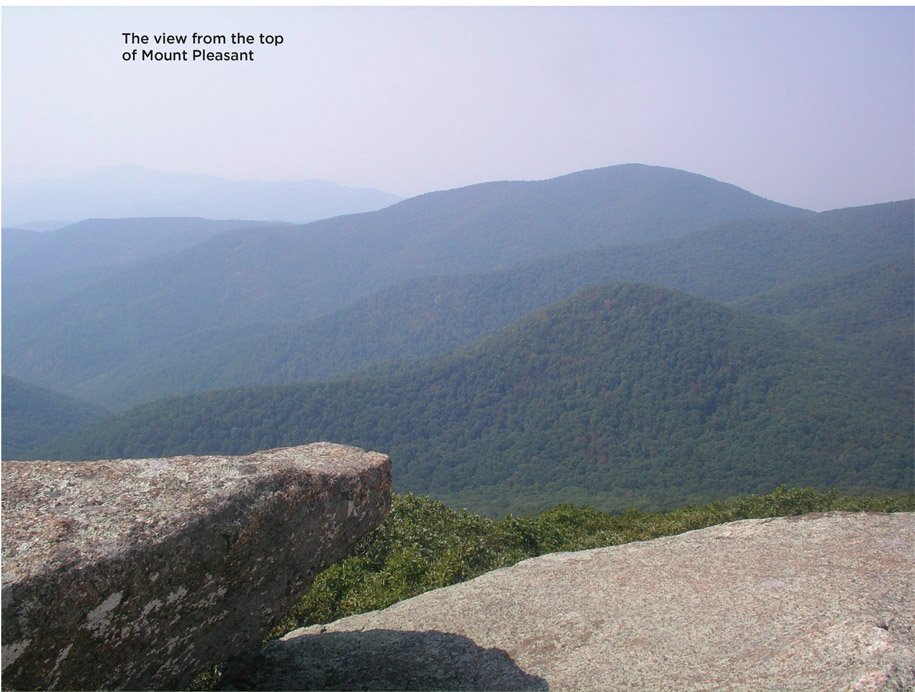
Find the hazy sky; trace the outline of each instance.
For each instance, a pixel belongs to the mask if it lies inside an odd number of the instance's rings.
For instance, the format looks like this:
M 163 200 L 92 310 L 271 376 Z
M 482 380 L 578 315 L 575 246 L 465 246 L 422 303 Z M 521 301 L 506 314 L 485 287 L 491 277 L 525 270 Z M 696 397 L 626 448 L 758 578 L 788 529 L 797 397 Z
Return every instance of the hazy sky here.
M 212 174 L 235 179 L 329 179 L 347 185 L 373 187 L 404 196 L 491 180 L 547 178 L 583 169 L 630 162 L 670 166 L 714 177 L 774 200 L 818 210 L 915 197 L 915 7 L 882 8 L 420 7 L 159 7 L 2 7 L 2 176 L 5 183 L 55 177 L 126 162 L 166 171 Z M 189 34 L 282 34 L 282 46 L 253 45 L 254 63 L 124 61 L 121 54 L 133 48 L 175 51 L 175 46 L 125 46 L 121 32 Z

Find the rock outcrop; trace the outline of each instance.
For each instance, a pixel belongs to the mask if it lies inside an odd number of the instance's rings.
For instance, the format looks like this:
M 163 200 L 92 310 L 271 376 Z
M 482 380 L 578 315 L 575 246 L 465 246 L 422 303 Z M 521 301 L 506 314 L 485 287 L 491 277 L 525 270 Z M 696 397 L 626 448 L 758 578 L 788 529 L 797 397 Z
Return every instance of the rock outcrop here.
M 194 457 L 86 462 L 4 462 L 2 469 L 2 678 L 4 689 L 183 689 L 196 673 L 239 653 L 256 649 L 270 627 L 292 607 L 319 571 L 345 555 L 355 541 L 380 523 L 391 508 L 391 466 L 387 456 L 334 444 L 321 443 L 300 447 L 270 450 L 239 457 Z
M 223 689 L 309 690 L 313 689 L 588 690 L 873 690 L 912 689 L 915 677 L 915 514 L 861 514 L 831 513 L 781 519 L 740 521 L 666 538 L 609 548 L 537 557 L 458 585 L 426 593 L 383 610 L 299 630 L 230 665 L 220 684 Z

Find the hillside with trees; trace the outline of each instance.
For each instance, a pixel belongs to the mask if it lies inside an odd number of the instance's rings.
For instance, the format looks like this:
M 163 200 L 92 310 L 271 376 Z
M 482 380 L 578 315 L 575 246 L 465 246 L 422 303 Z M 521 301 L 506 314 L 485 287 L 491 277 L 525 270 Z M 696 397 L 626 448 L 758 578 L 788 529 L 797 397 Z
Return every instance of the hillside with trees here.
M 55 436 L 70 434 L 111 415 L 109 411 L 83 401 L 31 385 L 11 377 L 3 375 L 2 382 L 3 419 L 2 434 L 2 459 L 7 460 L 27 458 L 30 451 Z
M 912 374 L 915 368 L 915 264 L 910 258 L 872 265 L 861 270 L 783 287 L 732 302 L 732 307 L 778 318 L 804 331 L 821 334 L 832 341 L 845 345 L 854 356 L 865 359 L 879 375 L 911 396 L 913 392 Z
M 586 503 L 605 510 L 634 506 L 655 508 L 752 492 L 766 492 L 781 484 L 861 490 L 898 490 L 912 487 L 912 399 L 886 385 L 822 338 L 679 292 L 642 284 L 618 283 L 589 288 L 517 322 L 473 346 L 437 360 L 384 375 L 214 392 L 146 404 L 45 449 L 54 458 L 80 459 L 198 454 L 232 454 L 327 439 L 387 452 L 393 457 L 396 490 L 430 494 L 456 505 L 491 514 L 541 509 L 559 502 Z
M 12 299 L 23 291 L 3 291 L 4 372 L 52 389 L 85 396 L 77 385 L 173 341 L 203 330 L 268 322 L 301 322 L 341 309 L 357 299 L 415 277 L 487 271 L 590 248 L 644 242 L 679 236 L 714 224 L 750 218 L 804 218 L 814 214 L 765 200 L 733 186 L 683 171 L 632 164 L 576 173 L 547 181 L 490 183 L 423 195 L 374 212 L 337 217 L 300 226 L 228 230 L 171 255 L 154 257 L 116 273 L 98 271 L 98 280 L 87 283 L 83 274 L 70 290 L 51 299 L 22 309 Z
M 814 214 L 769 202 L 730 185 L 673 169 L 632 165 L 585 171 L 549 181 L 490 183 L 416 197 L 381 210 L 297 226 L 180 220 L 89 221 L 48 235 L 4 228 L 4 456 L 84 459 L 193 453 L 237 453 L 327 439 L 391 453 L 397 491 L 422 493 L 488 514 L 535 511 L 566 501 L 607 509 L 662 508 L 789 485 L 863 492 L 904 490 L 913 484 L 913 301 L 915 202 L 911 200 Z M 111 417 L 86 401 L 124 412 Z
M 635 246 L 603 248 L 545 259 L 510 269 L 473 274 L 418 278 L 380 291 L 331 314 L 303 322 L 271 322 L 203 329 L 143 353 L 95 376 L 67 383 L 82 397 L 118 409 L 162 397 L 232 387 L 317 379 L 347 374 L 394 359 L 436 356 L 469 344 L 587 286 L 618 280 L 635 280 L 687 291 L 699 296 L 719 300 L 743 299 L 746 309 L 782 317 L 802 310 L 793 319 L 794 325 L 831 324 L 824 334 L 830 338 L 858 334 L 856 345 L 869 341 L 881 361 L 895 361 L 892 372 L 907 372 L 904 345 L 912 330 L 911 280 L 912 260 L 915 251 L 913 203 L 909 201 L 787 219 L 727 224 L 667 240 Z M 830 293 L 809 281 L 847 283 L 838 289 L 846 306 L 837 312 L 824 304 Z M 783 308 L 764 308 L 749 296 L 768 290 Z M 858 279 L 832 277 L 859 270 L 863 272 Z M 818 318 L 804 311 L 803 306 L 820 311 Z

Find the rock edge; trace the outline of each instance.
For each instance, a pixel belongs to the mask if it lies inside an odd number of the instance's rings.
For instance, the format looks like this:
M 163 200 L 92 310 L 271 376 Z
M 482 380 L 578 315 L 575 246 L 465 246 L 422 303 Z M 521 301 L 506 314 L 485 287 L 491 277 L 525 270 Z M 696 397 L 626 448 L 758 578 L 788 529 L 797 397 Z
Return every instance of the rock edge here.
M 891 690 L 915 688 L 915 513 L 871 514 L 829 513 L 777 519 L 745 520 L 638 543 L 531 559 L 460 584 L 429 592 L 382 610 L 294 631 L 268 645 L 258 656 L 231 664 L 219 685 L 223 689 L 343 689 L 711 690 Z
M 317 573 L 345 555 L 353 543 L 383 521 L 391 507 L 391 463 L 385 455 L 326 442 L 235 457 L 211 456 L 89 462 L 3 462 L 3 535 L 2 675 L 4 689 L 183 689 L 197 672 L 258 646 L 270 627 L 290 609 Z

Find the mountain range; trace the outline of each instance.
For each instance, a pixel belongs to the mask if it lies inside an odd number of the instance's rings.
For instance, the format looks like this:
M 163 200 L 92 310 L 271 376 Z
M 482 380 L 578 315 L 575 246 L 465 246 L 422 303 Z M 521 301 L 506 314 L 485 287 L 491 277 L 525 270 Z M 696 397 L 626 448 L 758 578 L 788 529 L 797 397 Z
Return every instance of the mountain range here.
M 66 296 L 109 277 L 130 271 L 148 261 L 188 249 L 211 237 L 229 230 L 283 225 L 252 221 L 214 221 L 197 218 L 157 218 L 91 219 L 79 222 L 51 232 L 41 232 L 4 228 L 2 232 L 2 260 L 4 308 L 12 313 L 30 314 L 36 307 Z
M 185 250 L 118 267 L 120 272 L 101 274 L 94 283 L 67 282 L 73 290 L 37 304 L 33 300 L 3 305 L 3 371 L 36 384 L 85 398 L 79 383 L 102 375 L 130 360 L 143 359 L 146 353 L 203 330 L 264 323 L 299 322 L 330 313 L 382 289 L 419 276 L 478 272 L 516 266 L 553 255 L 672 238 L 715 224 L 744 218 L 803 217 L 814 214 L 762 199 L 733 186 L 682 171 L 635 165 L 626 165 L 577 173 L 544 182 L 490 183 L 417 197 L 375 212 L 338 217 L 300 226 L 240 228 L 210 236 Z M 4 282 L 23 273 L 4 267 Z M 44 289 L 35 286 L 31 294 L 40 295 Z
M 865 362 L 855 362 L 841 349 L 767 319 L 742 313 L 689 295 L 644 284 L 616 283 L 589 288 L 530 316 L 455 354 L 383 375 L 219 391 L 141 405 L 50 448 L 56 457 L 77 459 L 170 456 L 178 454 L 243 454 L 254 450 L 328 439 L 387 452 L 396 460 L 395 482 L 399 490 L 436 495 L 477 511 L 537 510 L 558 502 L 582 502 L 610 510 L 630 505 L 661 506 L 762 491 L 780 484 L 865 489 L 912 484 L 911 398 L 869 375 Z
M 249 219 L 303 223 L 317 219 L 378 209 L 396 202 L 401 199 L 392 194 L 368 188 L 351 188 L 326 180 L 274 181 L 237 181 L 206 175 L 167 173 L 129 164 L 121 164 L 63 178 L 25 183 L 5 183 L 2 188 L 3 226 L 39 231 L 52 230 L 76 221 L 94 218 L 155 217 L 191 216 L 224 219 Z
M 88 458 L 196 453 L 232 453 L 328 438 L 391 453 L 398 490 L 427 493 L 482 512 L 533 511 L 566 500 L 615 510 L 628 506 L 657 507 L 769 490 L 782 483 L 860 491 L 902 489 L 913 484 L 913 307 L 915 202 L 911 200 L 818 213 L 780 205 L 718 181 L 673 169 L 628 165 L 577 173 L 547 181 L 489 183 L 414 197 L 383 209 L 298 225 L 175 219 L 96 220 L 45 234 L 3 229 L 4 428 L 27 386 L 41 386 L 85 401 L 59 400 L 59 406 L 122 411 L 116 417 L 83 419 L 82 429 L 55 429 L 14 436 L 22 457 Z M 48 391 L 34 405 L 54 411 Z
M 589 251 L 556 256 L 503 270 L 459 275 L 420 277 L 382 290 L 326 315 L 311 320 L 252 323 L 203 329 L 148 350 L 74 386 L 73 393 L 114 409 L 166 396 L 223 388 L 329 377 L 375 366 L 388 360 L 443 354 L 475 341 L 586 286 L 612 281 L 641 281 L 724 302 L 792 286 L 794 291 L 771 307 L 750 301 L 742 307 L 751 311 L 801 310 L 801 297 L 811 292 L 825 301 L 827 288 L 806 285 L 813 280 L 829 281 L 850 271 L 846 293 L 879 292 L 872 300 L 903 300 L 911 273 L 903 261 L 899 271 L 882 278 L 857 272 L 912 251 L 913 204 L 904 202 L 870 207 L 863 225 L 859 208 L 762 223 L 737 222 L 666 240 L 634 246 L 596 248 Z M 854 333 L 875 334 L 875 330 L 895 328 L 902 340 L 889 353 L 905 354 L 906 320 L 912 309 L 910 300 L 902 305 L 854 306 L 862 312 L 856 318 L 846 314 L 842 324 L 855 325 L 870 314 L 873 324 Z M 815 318 L 806 312 L 794 318 L 800 323 Z M 893 324 L 885 322 L 893 309 Z

